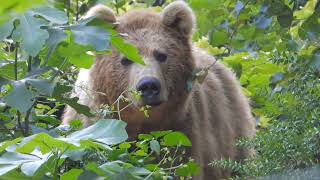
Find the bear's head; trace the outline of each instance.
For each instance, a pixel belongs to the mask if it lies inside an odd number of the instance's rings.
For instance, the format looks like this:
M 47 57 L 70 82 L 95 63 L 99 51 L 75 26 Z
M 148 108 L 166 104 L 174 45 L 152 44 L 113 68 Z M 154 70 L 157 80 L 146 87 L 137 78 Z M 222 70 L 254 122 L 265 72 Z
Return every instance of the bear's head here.
M 125 34 L 124 39 L 137 47 L 146 65 L 141 65 L 133 62 L 123 55 L 114 49 L 110 55 L 104 55 L 98 56 L 92 71 L 94 85 L 95 90 L 105 93 L 106 97 L 102 95 L 98 97 L 99 104 L 112 104 L 118 97 L 121 93 L 125 92 L 125 95 L 129 96 L 133 102 L 133 106 L 137 108 L 146 105 L 154 107 L 165 107 L 171 104 L 177 105 L 178 101 L 183 100 L 187 94 L 187 81 L 191 78 L 194 67 L 194 61 L 192 55 L 192 50 L 191 37 L 193 33 L 195 22 L 194 14 L 189 6 L 182 1 L 176 1 L 165 7 L 161 13 L 157 13 L 149 9 L 131 11 L 117 18 L 112 11 L 107 7 L 102 5 L 95 6 L 88 12 L 88 16 L 95 16 L 108 22 L 117 24 L 116 29 L 119 34 Z M 127 93 L 128 90 L 136 90 L 141 92 L 141 100 L 137 100 Z

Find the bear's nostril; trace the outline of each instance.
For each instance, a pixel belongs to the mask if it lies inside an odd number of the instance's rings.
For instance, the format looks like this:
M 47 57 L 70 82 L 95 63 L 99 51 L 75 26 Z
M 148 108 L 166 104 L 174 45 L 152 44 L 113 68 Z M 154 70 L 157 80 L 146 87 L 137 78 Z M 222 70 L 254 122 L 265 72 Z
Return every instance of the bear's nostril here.
M 146 98 L 151 99 L 157 98 L 160 93 L 161 88 L 159 80 L 155 78 L 149 77 L 147 77 L 140 80 L 137 86 L 137 90 L 141 92 L 142 96 L 142 98 Z

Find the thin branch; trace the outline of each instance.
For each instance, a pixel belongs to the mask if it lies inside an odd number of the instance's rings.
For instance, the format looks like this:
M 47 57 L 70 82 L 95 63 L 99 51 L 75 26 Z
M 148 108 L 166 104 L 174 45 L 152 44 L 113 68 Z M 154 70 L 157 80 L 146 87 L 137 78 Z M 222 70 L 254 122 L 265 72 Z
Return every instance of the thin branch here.
M 25 125 L 24 124 L 25 128 L 25 131 L 24 132 L 25 136 L 28 136 L 29 132 L 29 117 L 31 113 L 33 107 L 35 103 L 28 109 L 28 110 L 25 117 L 24 121 Z
M 18 80 L 18 55 L 19 43 L 16 43 L 15 58 L 14 68 L 15 80 Z
M 76 21 L 80 20 L 79 19 L 79 0 L 76 0 Z
M 29 56 L 27 65 L 28 69 L 28 73 L 29 72 L 33 69 L 31 69 L 32 63 L 32 56 Z

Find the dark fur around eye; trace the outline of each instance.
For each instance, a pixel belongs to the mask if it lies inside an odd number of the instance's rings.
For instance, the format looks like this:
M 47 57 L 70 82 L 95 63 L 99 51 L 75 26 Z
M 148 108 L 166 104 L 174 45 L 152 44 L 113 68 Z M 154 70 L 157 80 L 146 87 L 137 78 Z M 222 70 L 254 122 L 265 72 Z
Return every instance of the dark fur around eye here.
M 121 60 L 121 64 L 125 66 L 127 66 L 133 63 L 134 62 L 125 57 L 124 56 Z
M 155 58 L 158 62 L 162 63 L 166 62 L 167 59 L 167 55 L 158 51 L 154 51 L 153 54 Z

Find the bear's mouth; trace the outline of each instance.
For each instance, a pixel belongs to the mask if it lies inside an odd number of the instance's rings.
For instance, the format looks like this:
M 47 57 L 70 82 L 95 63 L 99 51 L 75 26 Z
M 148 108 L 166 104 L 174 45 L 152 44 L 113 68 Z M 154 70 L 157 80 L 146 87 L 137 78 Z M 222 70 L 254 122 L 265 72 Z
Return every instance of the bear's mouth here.
M 143 99 L 142 102 L 145 106 L 149 106 L 154 107 L 158 106 L 162 104 L 162 101 L 159 100 L 155 100 Z

